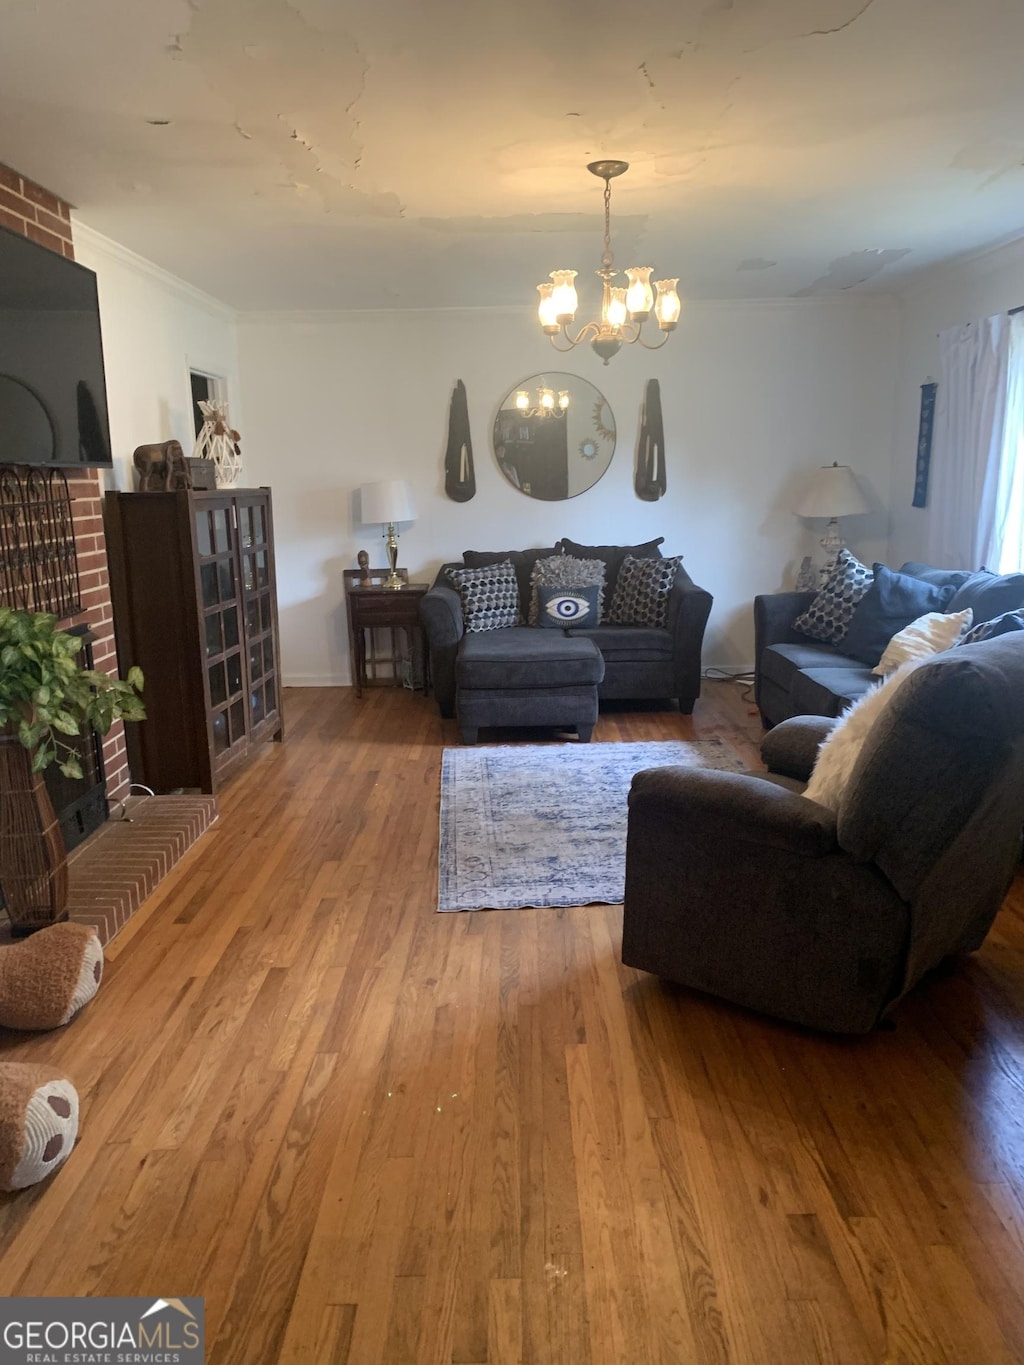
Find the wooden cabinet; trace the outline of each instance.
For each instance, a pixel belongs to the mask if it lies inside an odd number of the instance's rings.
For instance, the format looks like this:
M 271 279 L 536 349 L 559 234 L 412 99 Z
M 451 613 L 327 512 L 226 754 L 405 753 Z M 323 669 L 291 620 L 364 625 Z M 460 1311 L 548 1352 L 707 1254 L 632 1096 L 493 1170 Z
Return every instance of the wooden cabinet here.
M 279 646 L 271 499 L 269 488 L 212 492 L 106 493 L 105 516 L 118 653 L 122 671 L 137 663 L 145 674 L 146 721 L 126 728 L 132 777 L 159 792 L 187 789 L 215 792 L 220 781 L 264 741 L 282 739 Z

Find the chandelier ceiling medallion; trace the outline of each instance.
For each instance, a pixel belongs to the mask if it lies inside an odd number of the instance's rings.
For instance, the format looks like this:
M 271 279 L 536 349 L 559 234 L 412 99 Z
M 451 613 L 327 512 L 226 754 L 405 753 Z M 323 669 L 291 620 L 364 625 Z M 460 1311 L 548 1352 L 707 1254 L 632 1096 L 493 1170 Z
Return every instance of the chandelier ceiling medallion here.
M 628 170 L 628 163 L 617 160 L 600 160 L 588 164 L 587 170 L 604 181 L 604 245 L 601 268 L 595 273 L 604 281 L 600 321 L 587 322 L 574 338 L 569 331 L 578 306 L 578 297 L 574 282 L 577 270 L 554 270 L 550 272 L 551 282 L 536 286 L 540 295 L 538 314 L 542 329 L 556 350 L 566 352 L 587 340 L 606 365 L 624 344 L 639 343 L 647 349 L 660 349 L 677 325 L 682 306 L 677 291 L 678 278 L 656 281 L 653 290 L 649 281 L 653 266 L 626 268 L 627 287 L 615 287 L 611 282 L 616 277 L 610 239 L 610 181 Z M 663 336 L 656 344 L 647 342 L 640 332 L 653 311 Z M 558 344 L 563 339 L 568 345 Z

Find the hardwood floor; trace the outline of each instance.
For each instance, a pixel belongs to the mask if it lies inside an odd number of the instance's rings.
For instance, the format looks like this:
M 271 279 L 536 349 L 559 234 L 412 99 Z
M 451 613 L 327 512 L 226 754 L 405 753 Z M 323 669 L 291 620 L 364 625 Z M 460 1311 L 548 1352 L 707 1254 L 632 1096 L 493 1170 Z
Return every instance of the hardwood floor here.
M 287 744 L 269 747 L 224 793 L 221 819 L 113 945 L 101 995 L 62 1033 L 0 1040 L 5 1059 L 46 1060 L 67 1070 L 83 1096 L 81 1143 L 54 1181 L 0 1203 L 0 1293 L 205 1295 L 209 1360 L 221 1365 L 303 1362 L 394 1365 L 730 1362 L 734 1365 L 900 1362 L 987 1364 L 1024 1360 L 1024 879 L 1019 879 L 984 949 L 954 975 L 930 980 L 898 1010 L 896 1030 L 854 1041 L 815 1036 L 668 986 L 619 964 L 620 907 L 440 915 L 435 914 L 439 751 L 456 733 L 420 695 L 375 690 L 358 702 L 349 690 L 289 692 Z M 721 735 L 753 762 L 759 730 L 734 684 L 710 683 L 692 718 L 656 711 L 602 715 L 597 741 Z

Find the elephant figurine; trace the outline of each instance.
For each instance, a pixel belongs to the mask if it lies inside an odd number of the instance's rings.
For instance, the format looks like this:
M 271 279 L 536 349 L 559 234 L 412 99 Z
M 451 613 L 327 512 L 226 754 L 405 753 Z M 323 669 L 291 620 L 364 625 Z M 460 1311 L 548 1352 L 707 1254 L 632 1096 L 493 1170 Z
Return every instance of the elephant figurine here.
M 161 443 L 148 444 L 137 447 L 133 455 L 133 461 L 138 474 L 138 491 L 172 491 L 191 488 L 191 477 L 182 447 L 177 440 L 172 439 Z

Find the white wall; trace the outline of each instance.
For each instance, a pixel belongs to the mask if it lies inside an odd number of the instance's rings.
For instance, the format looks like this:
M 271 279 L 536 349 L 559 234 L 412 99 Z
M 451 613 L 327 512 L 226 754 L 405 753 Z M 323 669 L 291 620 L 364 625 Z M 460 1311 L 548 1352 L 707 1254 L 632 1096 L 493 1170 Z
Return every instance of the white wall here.
M 929 508 L 916 509 L 911 506 L 914 488 L 921 384 L 939 378 L 938 333 L 943 329 L 1024 305 L 1024 240 L 1002 248 L 931 270 L 901 297 L 898 385 L 890 497 L 892 510 L 891 561 L 895 566 L 906 560 L 928 559 Z
M 227 382 L 229 410 L 233 424 L 242 424 L 235 313 L 228 307 L 75 220 L 73 230 L 76 260 L 97 273 L 114 470 L 107 478 L 107 487 L 135 488 L 132 454 L 136 446 L 176 438 L 190 455 L 194 437 L 188 369 L 192 367 L 223 376 Z
M 752 597 L 791 584 L 798 564 L 822 532 L 792 515 L 805 472 L 833 460 L 853 465 L 877 511 L 844 528 L 854 550 L 870 560 L 886 555 L 897 325 L 896 307 L 889 298 L 845 298 L 690 306 L 664 351 L 649 354 L 632 347 L 605 366 L 586 348 L 556 360 L 531 311 L 242 316 L 238 322 L 244 410 L 242 483 L 273 485 L 284 670 L 290 684 L 346 684 L 350 679 L 341 573 L 364 547 L 375 565 L 385 562 L 377 530 L 356 524 L 354 489 L 371 478 L 406 477 L 417 491 L 420 516 L 402 531 L 400 559 L 415 579 L 431 580 L 439 564 L 468 548 L 498 549 L 550 544 L 564 534 L 583 542 L 633 543 L 664 534 L 664 553 L 683 553 L 689 573 L 716 597 L 704 653 L 705 664 L 748 668 L 753 660 Z M 490 427 L 505 392 L 553 366 L 588 379 L 602 390 L 614 411 L 619 439 L 610 470 L 593 490 L 554 505 L 529 499 L 503 481 L 490 450 Z M 633 465 L 644 383 L 649 376 L 660 379 L 667 445 L 668 495 L 656 504 L 643 503 L 633 493 Z M 459 377 L 467 384 L 478 494 L 467 504 L 451 503 L 444 495 L 443 458 L 451 387 Z

